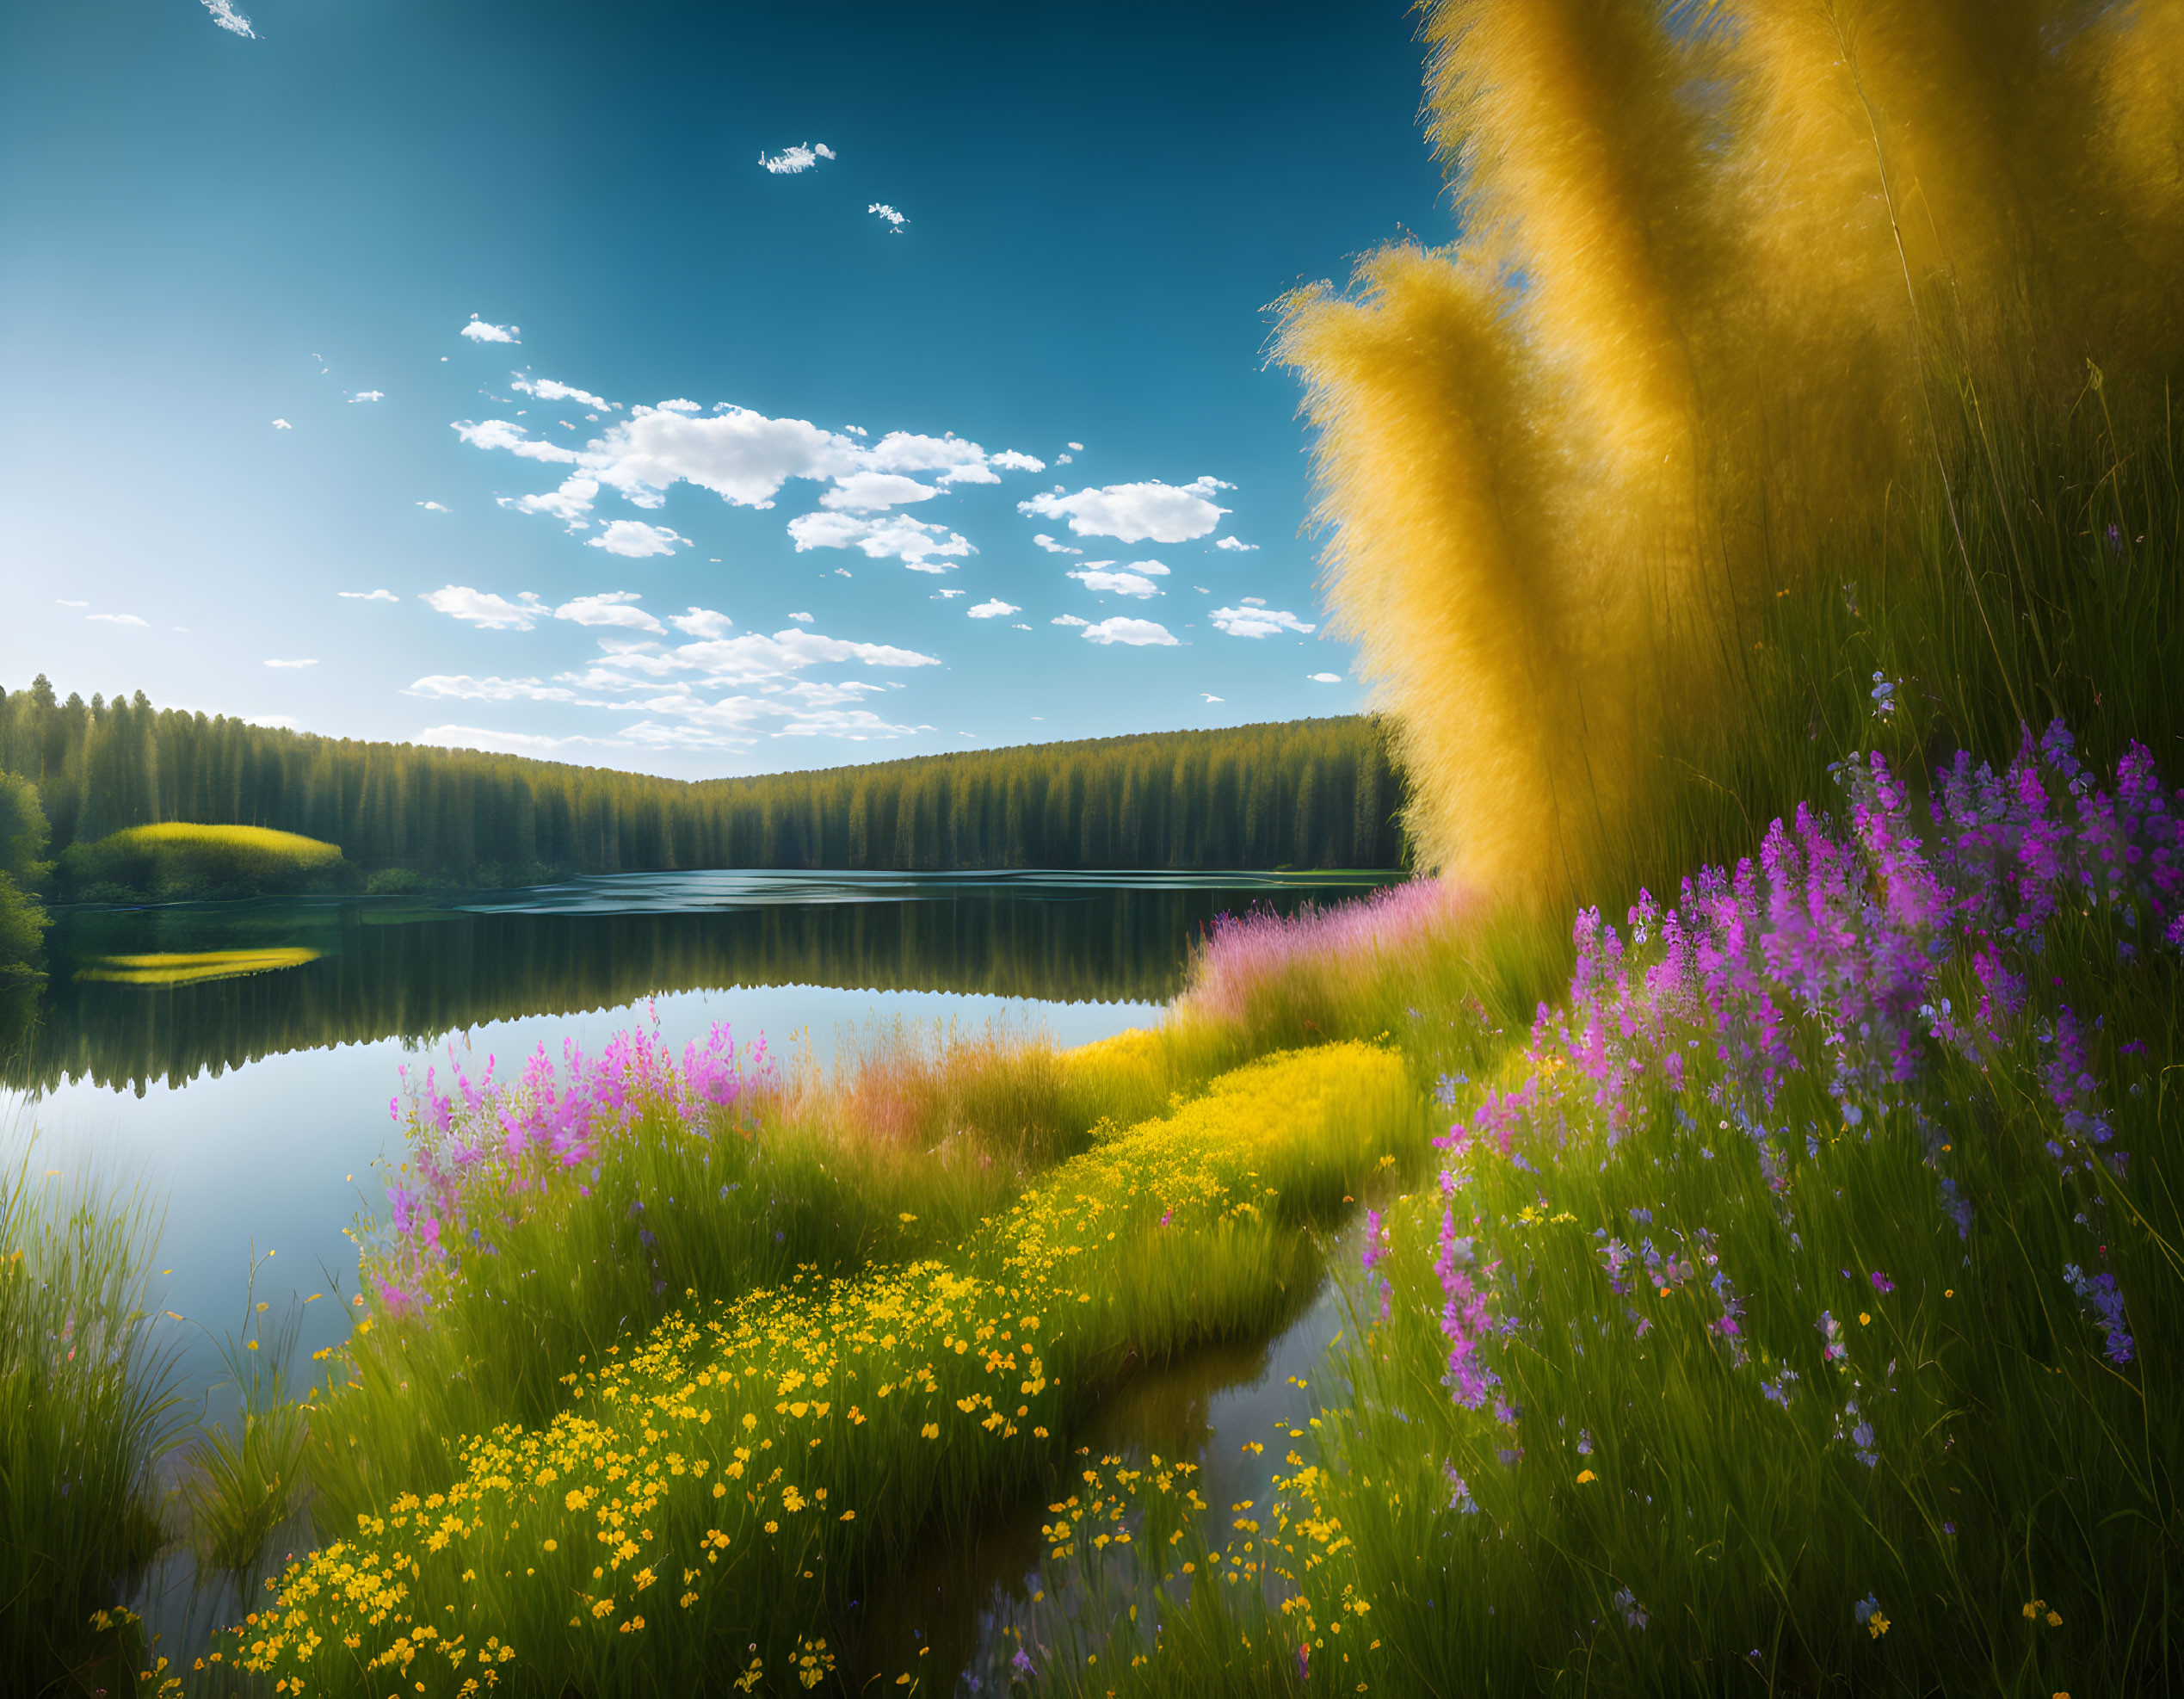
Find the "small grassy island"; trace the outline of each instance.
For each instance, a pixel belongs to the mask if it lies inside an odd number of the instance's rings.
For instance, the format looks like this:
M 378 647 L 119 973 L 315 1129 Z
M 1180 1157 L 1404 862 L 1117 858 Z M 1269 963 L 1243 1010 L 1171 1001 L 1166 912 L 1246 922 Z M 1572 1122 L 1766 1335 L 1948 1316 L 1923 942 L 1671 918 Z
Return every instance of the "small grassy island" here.
M 338 845 L 266 827 L 166 822 L 129 828 L 67 851 L 59 867 L 63 889 L 78 901 L 167 901 L 258 896 L 353 888 L 357 882 Z

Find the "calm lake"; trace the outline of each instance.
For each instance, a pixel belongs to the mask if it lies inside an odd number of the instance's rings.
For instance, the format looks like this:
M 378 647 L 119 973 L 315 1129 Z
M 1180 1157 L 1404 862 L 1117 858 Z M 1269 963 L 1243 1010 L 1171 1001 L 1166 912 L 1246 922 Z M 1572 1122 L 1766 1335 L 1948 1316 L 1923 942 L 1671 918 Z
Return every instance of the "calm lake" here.
M 385 1203 L 372 1165 L 401 1152 L 388 1107 L 401 1066 L 455 1046 L 504 1060 L 572 1037 L 594 1052 L 616 1030 L 653 1016 L 676 1046 L 726 1021 L 741 1044 L 763 1036 L 778 1053 L 800 1034 L 824 1060 L 842 1038 L 873 1021 L 1006 1022 L 1075 1044 L 1151 1022 L 1180 985 L 1188 948 L 1218 913 L 1339 899 L 1386 881 L 1376 875 L 1010 873 L 949 875 L 712 872 L 608 876 L 433 904 L 385 898 L 62 910 L 49 936 L 49 980 L 7 1014 L 0 1062 L 18 1137 L 35 1128 L 35 1169 L 96 1168 L 138 1185 L 164 1210 L 154 1294 L 162 1307 L 219 1331 L 240 1327 L 251 1255 L 270 1252 L 256 1295 L 329 1294 L 308 1307 L 306 1350 L 342 1338 L 356 1267 L 346 1227 Z M 216 1373 L 205 1336 L 186 1327 L 174 1338 L 193 1393 Z

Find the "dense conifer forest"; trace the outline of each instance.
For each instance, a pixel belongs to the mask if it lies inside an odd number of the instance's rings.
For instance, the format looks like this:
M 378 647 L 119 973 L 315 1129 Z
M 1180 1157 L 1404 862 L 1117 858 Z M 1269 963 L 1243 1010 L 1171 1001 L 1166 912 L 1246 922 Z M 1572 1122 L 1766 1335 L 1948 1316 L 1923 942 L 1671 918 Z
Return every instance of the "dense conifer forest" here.
M 58 699 L 42 675 L 28 688 L 0 695 L 0 770 L 31 780 L 50 828 L 49 857 L 129 827 L 170 821 L 264 826 L 334 843 L 358 867 L 481 884 L 521 883 L 551 874 L 725 867 L 947 871 L 980 868 L 1392 868 L 1401 863 L 1400 785 L 1378 721 L 1353 716 L 953 753 L 758 777 L 695 782 L 501 755 L 321 737 L 152 706 L 144 695 Z

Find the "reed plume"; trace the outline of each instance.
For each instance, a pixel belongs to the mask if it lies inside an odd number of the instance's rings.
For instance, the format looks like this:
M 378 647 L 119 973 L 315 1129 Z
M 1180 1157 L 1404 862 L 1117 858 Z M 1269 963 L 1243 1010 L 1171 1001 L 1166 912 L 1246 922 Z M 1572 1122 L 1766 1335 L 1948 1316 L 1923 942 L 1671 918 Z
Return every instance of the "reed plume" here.
M 1764 607 L 1835 544 L 1869 535 L 1891 498 L 1953 502 L 1948 469 L 1983 419 L 2059 417 L 2081 398 L 2088 360 L 2130 373 L 2156 401 L 2179 355 L 2174 289 L 2184 273 L 2184 6 L 2169 0 L 2101 7 L 2065 0 L 1438 0 L 1424 9 L 1429 132 L 1448 172 L 1465 233 L 1447 248 L 1396 244 L 1363 259 L 1347 293 L 1318 285 L 1285 300 L 1277 352 L 1301 374 L 1315 430 L 1328 595 L 1393 719 L 1413 793 L 1411 832 L 1429 861 L 1501 896 L 1563 899 L 1626 842 L 1675 728 L 1758 710 L 1749 672 Z

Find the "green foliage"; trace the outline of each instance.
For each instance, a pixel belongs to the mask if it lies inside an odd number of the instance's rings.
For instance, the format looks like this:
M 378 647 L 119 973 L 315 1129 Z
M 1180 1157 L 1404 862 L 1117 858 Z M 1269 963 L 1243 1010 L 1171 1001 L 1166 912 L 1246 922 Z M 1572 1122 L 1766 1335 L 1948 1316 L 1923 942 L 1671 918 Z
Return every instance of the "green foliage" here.
M 250 823 L 338 843 L 357 865 L 485 887 L 537 882 L 561 874 L 725 867 L 947 871 L 984 868 L 1387 868 L 1398 865 L 1400 786 L 1376 722 L 1348 717 L 930 756 L 867 765 L 694 783 L 510 757 L 322 738 L 151 707 L 144 697 L 58 701 L 44 677 L 0 699 L 0 768 L 34 781 L 59 847 L 93 844 L 120 829 L 157 822 Z
M 37 959 L 47 919 L 34 895 L 49 869 L 42 858 L 50 834 L 35 786 L 18 775 L 0 771 L 0 979 L 25 977 Z
M 0 1170 L 0 1690 L 35 1695 L 100 1658 L 110 1622 L 94 1628 L 91 1615 L 115 1603 L 163 1543 L 155 1468 L 176 1439 L 178 1400 L 171 1389 L 171 1356 L 153 1344 L 145 1306 L 146 1276 L 157 1225 L 139 1199 L 88 1184 L 71 1188 L 36 1169 L 34 1140 Z

